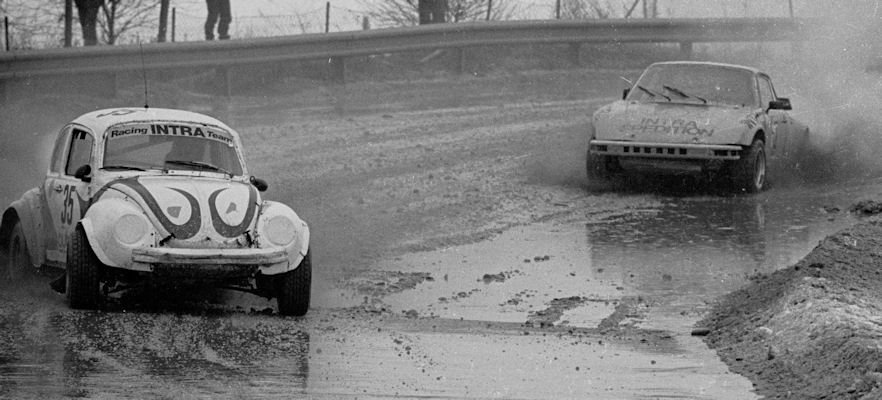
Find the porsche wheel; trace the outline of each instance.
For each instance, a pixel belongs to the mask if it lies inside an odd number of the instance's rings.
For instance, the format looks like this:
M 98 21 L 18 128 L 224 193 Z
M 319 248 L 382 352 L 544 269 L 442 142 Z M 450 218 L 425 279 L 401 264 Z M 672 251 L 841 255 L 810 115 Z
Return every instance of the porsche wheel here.
M 306 255 L 296 269 L 277 275 L 276 282 L 276 294 L 279 314 L 287 316 L 302 316 L 306 314 L 309 308 L 311 284 L 311 259 L 309 250 Z
M 593 154 L 589 150 L 586 154 L 586 174 L 589 180 L 604 180 L 609 179 L 611 174 L 610 163 L 608 157 L 595 154 Z
M 31 267 L 29 254 L 27 245 L 20 222 L 16 221 L 10 233 L 9 239 L 5 253 L 7 255 L 5 269 L 3 279 L 8 282 L 15 282 L 22 278 L 28 271 Z
M 66 272 L 66 290 L 69 307 L 76 309 L 96 309 L 100 304 L 100 262 L 94 253 L 82 228 L 77 227 L 69 241 L 68 248 Z
M 744 151 L 741 158 L 735 162 L 732 174 L 733 182 L 737 190 L 745 191 L 749 193 L 756 193 L 762 191 L 766 182 L 766 159 L 764 149 L 764 142 L 759 139 L 755 139 L 749 148 Z

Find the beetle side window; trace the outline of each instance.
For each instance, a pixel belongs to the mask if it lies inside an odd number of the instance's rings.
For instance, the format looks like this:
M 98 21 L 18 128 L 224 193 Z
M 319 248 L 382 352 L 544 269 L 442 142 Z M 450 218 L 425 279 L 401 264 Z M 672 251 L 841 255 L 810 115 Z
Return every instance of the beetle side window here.
M 65 175 L 73 175 L 80 166 L 90 164 L 92 152 L 93 136 L 82 130 L 74 129 L 71 136 L 69 156 L 65 169 Z
M 768 78 L 761 75 L 758 80 L 759 85 L 760 99 L 762 107 L 764 108 L 768 107 L 770 102 L 776 99 L 770 82 Z
M 50 172 L 55 173 L 61 173 L 64 165 L 67 146 L 70 141 L 69 137 L 71 129 L 70 127 L 65 127 L 60 133 L 56 141 L 50 162 Z

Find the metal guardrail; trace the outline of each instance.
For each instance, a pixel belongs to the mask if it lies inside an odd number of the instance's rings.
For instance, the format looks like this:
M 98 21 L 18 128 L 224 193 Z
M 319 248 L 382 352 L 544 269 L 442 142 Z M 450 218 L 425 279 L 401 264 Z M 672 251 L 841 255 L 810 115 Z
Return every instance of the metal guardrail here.
M 444 24 L 384 29 L 210 42 L 162 43 L 121 46 L 107 46 L 17 51 L 0 54 L 0 80 L 12 80 L 42 76 L 79 74 L 190 67 L 215 67 L 292 60 L 324 59 L 440 48 L 463 48 L 477 46 L 508 44 L 555 43 L 668 42 L 686 44 L 690 49 L 692 42 L 798 41 L 808 38 L 810 20 L 781 18 L 740 18 L 736 19 L 639 19 L 511 21 Z

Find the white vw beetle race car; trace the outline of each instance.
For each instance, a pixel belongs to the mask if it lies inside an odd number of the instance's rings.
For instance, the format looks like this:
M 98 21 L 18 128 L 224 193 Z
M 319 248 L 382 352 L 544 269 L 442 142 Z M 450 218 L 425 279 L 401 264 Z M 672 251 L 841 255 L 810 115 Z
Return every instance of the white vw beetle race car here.
M 809 129 L 789 116 L 790 99 L 778 97 L 768 75 L 752 68 L 727 63 L 685 62 L 663 62 L 650 65 L 631 88 L 625 90 L 623 99 L 602 107 L 595 112 L 589 130 L 589 144 L 586 166 L 589 178 L 606 178 L 617 172 L 680 174 L 686 173 L 728 177 L 736 190 L 759 192 L 766 186 L 767 168 L 799 167 L 798 162 L 809 145 Z
M 279 314 L 301 316 L 307 312 L 310 300 L 311 274 L 308 225 L 285 204 L 262 200 L 259 192 L 267 189 L 265 181 L 249 175 L 244 162 L 239 135 L 224 123 L 202 114 L 178 110 L 145 108 L 120 108 L 95 111 L 82 115 L 64 127 L 58 135 L 43 185 L 27 192 L 4 211 L 0 225 L 0 246 L 4 251 L 9 272 L 43 266 L 65 268 L 65 279 L 55 288 L 66 292 L 70 307 L 80 309 L 100 308 L 105 296 L 140 284 L 204 284 L 242 290 L 277 300 Z

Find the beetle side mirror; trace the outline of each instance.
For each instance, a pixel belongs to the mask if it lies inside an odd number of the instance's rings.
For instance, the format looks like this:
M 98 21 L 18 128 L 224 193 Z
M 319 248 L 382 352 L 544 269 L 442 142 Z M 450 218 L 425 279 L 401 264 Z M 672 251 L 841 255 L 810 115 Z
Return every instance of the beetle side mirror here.
M 260 178 L 259 178 L 252 176 L 249 179 L 249 181 L 252 185 L 256 187 L 258 191 L 263 192 L 267 190 L 268 189 L 268 185 L 266 181 Z
M 630 91 L 630 88 L 627 88 L 623 90 L 622 98 L 624 101 L 628 95 Z
M 771 109 L 779 110 L 792 110 L 792 108 L 789 98 L 779 98 L 769 102 L 768 110 L 773 110 Z
M 90 182 L 91 180 L 90 173 L 91 175 L 91 169 L 90 165 L 86 164 L 87 165 L 83 165 L 76 170 L 74 174 L 74 177 L 84 182 Z

